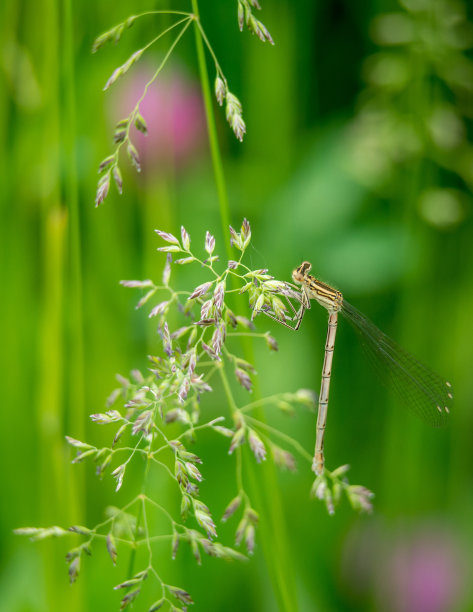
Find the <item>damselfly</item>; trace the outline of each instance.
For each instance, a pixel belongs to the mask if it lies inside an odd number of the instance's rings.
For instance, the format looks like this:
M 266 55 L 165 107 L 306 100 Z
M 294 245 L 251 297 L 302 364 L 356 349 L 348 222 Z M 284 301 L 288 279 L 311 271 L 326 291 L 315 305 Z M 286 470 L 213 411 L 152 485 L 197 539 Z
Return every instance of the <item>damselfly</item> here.
M 348 320 L 360 337 L 374 366 L 381 378 L 393 388 L 400 400 L 418 416 L 429 424 L 437 427 L 445 424 L 453 397 L 451 383 L 445 381 L 388 337 L 367 318 L 344 299 L 341 292 L 318 280 L 309 273 L 312 265 L 308 262 L 303 262 L 292 274 L 292 278 L 298 285 L 286 284 L 287 291 L 283 292 L 292 308 L 294 316 L 290 320 L 294 322 L 294 326 L 290 325 L 265 309 L 266 314 L 283 324 L 295 330 L 299 329 L 305 311 L 311 307 L 310 303 L 313 298 L 328 311 L 328 325 L 317 418 L 315 450 L 312 469 L 318 476 L 324 472 L 324 441 L 334 346 L 339 312 Z M 289 299 L 296 298 L 300 304 L 297 313 Z

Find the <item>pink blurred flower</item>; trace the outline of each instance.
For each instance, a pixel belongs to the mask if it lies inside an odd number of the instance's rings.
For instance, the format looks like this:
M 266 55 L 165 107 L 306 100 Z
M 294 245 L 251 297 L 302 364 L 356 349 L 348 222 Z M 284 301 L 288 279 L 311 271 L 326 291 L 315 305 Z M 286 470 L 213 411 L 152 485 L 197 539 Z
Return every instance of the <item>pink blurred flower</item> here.
M 465 574 L 466 560 L 457 540 L 453 534 L 442 528 L 432 526 L 415 531 L 398 539 L 388 553 L 379 585 L 379 598 L 384 608 L 398 612 L 450 612 L 456 609 L 465 591 Z
M 450 612 L 461 609 L 461 605 L 467 595 L 468 575 L 471 570 L 471 562 L 457 535 L 452 528 L 438 522 L 430 522 L 394 530 L 377 523 L 366 525 L 362 531 L 350 534 L 347 540 L 344 553 L 344 576 L 352 597 L 377 601 L 376 609 L 385 612 Z
M 174 65 L 168 65 L 148 89 L 145 97 L 140 105 L 140 112 L 147 124 L 149 134 L 145 135 L 133 128 L 131 134 L 132 140 L 138 150 L 144 171 L 159 172 L 162 164 L 180 167 L 191 161 L 196 159 L 205 141 L 205 118 L 199 84 L 186 74 L 183 69 L 179 69 Z M 153 67 L 145 66 L 137 69 L 134 73 L 127 75 L 110 96 L 111 114 L 114 123 L 130 114 L 144 90 L 145 86 L 154 73 Z

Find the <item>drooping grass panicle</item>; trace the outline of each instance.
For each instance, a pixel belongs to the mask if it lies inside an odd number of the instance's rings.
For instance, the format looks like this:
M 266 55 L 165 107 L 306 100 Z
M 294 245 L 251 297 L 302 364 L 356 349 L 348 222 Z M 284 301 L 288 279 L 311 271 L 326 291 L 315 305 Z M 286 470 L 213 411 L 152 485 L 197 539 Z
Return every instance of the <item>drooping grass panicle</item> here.
M 274 42 L 266 26 L 254 16 L 253 9 L 261 10 L 261 7 L 257 1 L 258 0 L 237 0 L 237 5 L 238 23 L 240 31 L 243 31 L 245 25 L 251 33 L 256 35 L 262 42 L 268 41 L 273 46 Z
M 143 91 L 130 113 L 116 124 L 114 134 L 115 151 L 100 162 L 98 171 L 101 175 L 97 186 L 95 203 L 98 207 L 108 195 L 112 178 L 120 195 L 123 190 L 123 179 L 119 164 L 119 152 L 124 146 L 130 161 L 137 171 L 141 171 L 140 155 L 132 139 L 132 127 L 146 135 L 148 131 L 146 120 L 140 112 L 140 106 L 150 86 L 156 81 L 179 42 L 191 24 L 195 22 L 199 33 L 214 63 L 216 72 L 215 93 L 218 104 L 225 105 L 226 118 L 237 139 L 241 142 L 246 132 L 246 125 L 243 119 L 241 101 L 229 90 L 228 83 L 198 16 L 189 12 L 166 10 L 150 11 L 130 17 L 101 35 L 94 42 L 91 52 L 95 52 L 109 42 L 118 42 L 125 31 L 141 17 L 155 15 L 165 15 L 175 18 L 174 22 L 163 30 L 142 47 L 134 51 L 126 61 L 117 67 L 108 78 L 103 89 L 107 90 L 132 69 L 145 53 L 168 33 L 176 32 L 175 37 L 150 80 L 145 85 Z M 244 11 L 247 27 L 263 41 L 268 40 L 273 44 L 272 38 L 263 23 L 255 18 L 251 8 L 259 8 L 256 2 L 238 1 Z

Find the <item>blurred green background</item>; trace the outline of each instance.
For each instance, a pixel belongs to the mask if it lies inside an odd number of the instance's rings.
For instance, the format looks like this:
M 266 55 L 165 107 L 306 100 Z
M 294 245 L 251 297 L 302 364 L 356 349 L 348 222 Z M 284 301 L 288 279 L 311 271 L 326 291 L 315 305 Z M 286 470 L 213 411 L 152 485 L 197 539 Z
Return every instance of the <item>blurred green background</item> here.
M 360 518 L 344 502 L 330 518 L 322 504 L 308 498 L 312 477 L 304 464 L 296 474 L 281 473 L 278 484 L 284 515 L 286 547 L 288 575 L 277 578 L 296 587 L 292 610 L 442 612 L 473 610 L 472 574 L 473 566 L 473 411 L 473 223 L 472 218 L 473 14 L 466 2 L 447 0 L 331 0 L 326 2 L 266 0 L 259 16 L 275 38 L 274 48 L 237 28 L 235 0 L 200 0 L 201 20 L 234 93 L 241 99 L 248 132 L 242 145 L 235 140 L 220 109 L 216 111 L 233 224 L 238 228 L 244 215 L 251 221 L 253 238 L 247 264 L 266 268 L 283 280 L 304 258 L 312 261 L 315 275 L 332 284 L 387 333 L 452 382 L 456 400 L 449 428 L 435 431 L 415 421 L 375 380 L 352 331 L 342 321 L 337 339 L 326 443 L 328 467 L 351 463 L 350 479 L 376 492 L 374 514 Z M 75 585 L 68 584 L 64 554 L 74 544 L 63 539 L 33 544 L 11 533 L 18 526 L 94 524 L 102 520 L 104 507 L 127 499 L 131 491 L 115 495 L 110 477 L 99 483 L 90 464 L 71 465 L 64 434 L 105 445 L 109 434 L 89 422 L 88 415 L 102 410 L 117 373 L 146 367 L 146 355 L 159 342 L 143 311 L 135 312 L 136 294 L 117 285 L 122 278 L 159 278 L 164 259 L 154 229 L 176 232 L 183 223 L 197 244 L 209 229 L 217 236 L 217 251 L 225 257 L 217 197 L 206 136 L 192 28 L 187 33 L 142 108 L 151 130 L 146 142 L 138 141 L 145 168 L 139 176 L 125 163 L 123 196 L 113 189 L 101 208 L 93 208 L 98 162 L 112 152 L 112 124 L 130 111 L 145 81 L 172 41 L 167 37 L 105 95 L 101 89 L 113 70 L 169 23 L 169 18 L 148 17 L 135 24 L 117 45 L 89 54 L 95 36 L 129 16 L 129 2 L 3 1 L 0 8 L 0 169 L 2 286 L 1 313 L 2 407 L 0 419 L 0 611 L 118 610 L 120 597 L 111 587 L 126 577 L 127 559 L 114 569 L 105 551 L 95 550 Z M 206 558 L 199 568 L 185 551 L 171 565 L 167 549 L 162 552 L 163 575 L 188 589 L 196 602 L 194 610 L 277 610 L 279 601 L 266 548 L 258 540 L 255 558 L 243 565 Z M 327 314 L 313 307 L 297 334 L 259 317 L 258 330 L 270 329 L 281 347 L 276 355 L 255 344 L 255 360 L 263 394 L 319 387 Z M 202 495 L 217 518 L 234 495 L 233 459 L 226 456 L 226 442 L 204 434 L 197 446 L 206 463 Z M 302 411 L 293 418 L 269 414 L 268 418 L 312 449 L 315 417 Z M 189 2 L 138 2 L 133 12 L 166 8 L 191 10 Z M 221 414 L 221 397 L 206 398 L 209 414 Z M 231 545 L 235 525 L 220 527 L 222 542 Z M 258 480 L 264 472 L 246 457 Z M 177 272 L 179 282 L 194 282 L 186 274 Z M 156 481 L 156 490 L 171 491 Z

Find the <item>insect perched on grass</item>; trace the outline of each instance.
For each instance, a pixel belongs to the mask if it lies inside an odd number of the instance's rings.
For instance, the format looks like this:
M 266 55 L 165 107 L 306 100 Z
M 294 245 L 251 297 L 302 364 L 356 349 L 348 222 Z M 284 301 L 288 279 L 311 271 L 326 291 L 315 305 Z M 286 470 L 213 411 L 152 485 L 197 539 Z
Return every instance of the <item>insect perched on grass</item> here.
M 334 346 L 339 312 L 348 320 L 360 337 L 375 368 L 381 377 L 394 389 L 401 401 L 426 423 L 437 427 L 445 424 L 453 397 L 451 384 L 440 377 L 402 348 L 380 330 L 367 318 L 344 299 L 341 292 L 318 280 L 310 274 L 311 264 L 305 260 L 291 275 L 297 286 L 287 282 L 287 291 L 284 292 L 293 311 L 293 317 L 285 320 L 293 321 L 294 325 L 289 324 L 269 310 L 264 310 L 265 314 L 292 329 L 299 330 L 304 313 L 311 307 L 311 300 L 315 300 L 328 311 L 328 327 L 318 408 L 315 450 L 312 469 L 318 476 L 324 472 L 324 436 L 326 423 Z M 296 312 L 289 298 L 296 298 L 301 305 Z

